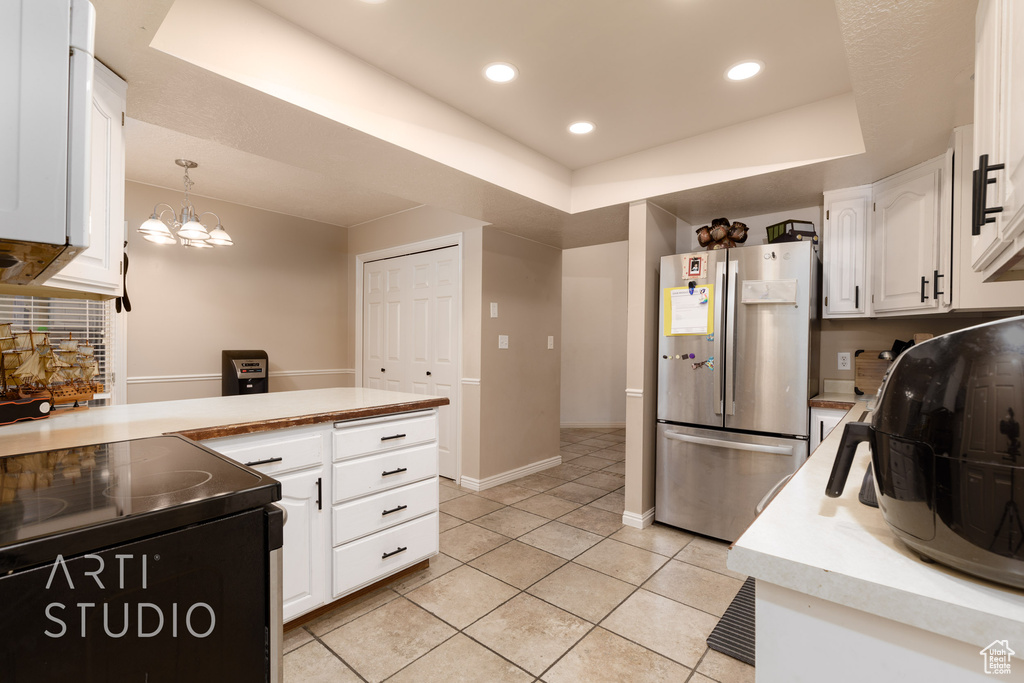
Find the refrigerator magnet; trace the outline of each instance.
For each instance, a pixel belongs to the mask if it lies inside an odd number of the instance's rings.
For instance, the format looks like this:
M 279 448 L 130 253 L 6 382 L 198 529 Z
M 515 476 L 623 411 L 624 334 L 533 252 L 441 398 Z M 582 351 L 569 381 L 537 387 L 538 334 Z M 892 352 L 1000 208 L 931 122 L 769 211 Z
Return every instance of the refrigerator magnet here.
M 704 278 L 706 271 L 706 255 L 697 255 L 689 257 L 688 263 L 688 273 L 689 277 L 698 278 Z

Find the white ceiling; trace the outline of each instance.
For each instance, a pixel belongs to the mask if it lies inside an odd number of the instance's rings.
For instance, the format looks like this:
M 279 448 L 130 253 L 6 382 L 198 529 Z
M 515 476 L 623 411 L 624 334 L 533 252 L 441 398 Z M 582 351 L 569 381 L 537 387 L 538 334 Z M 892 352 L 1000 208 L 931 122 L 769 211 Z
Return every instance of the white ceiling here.
M 789 110 L 852 92 L 866 154 L 806 154 L 797 161 L 781 158 L 730 170 L 727 183 L 708 184 L 697 174 L 631 179 L 629 199 L 649 198 L 693 223 L 728 211 L 740 216 L 819 204 L 821 190 L 869 182 L 941 152 L 952 126 L 970 121 L 974 0 L 645 0 L 636 3 L 611 0 L 521 0 L 515 3 L 455 0 L 389 0 L 379 5 L 350 0 L 253 0 L 282 19 L 272 20 L 345 59 L 365 62 L 370 78 L 411 87 L 423 102 L 452 110 L 451 146 L 469 149 L 543 169 L 559 192 L 598 170 L 608 175 L 635 159 L 655 158 L 693 163 L 694 141 L 729 141 L 731 133 L 788 115 Z M 589 211 L 574 213 L 564 204 L 449 160 L 316 106 L 308 91 L 285 94 L 225 69 L 207 68 L 213 56 L 243 53 L 247 46 L 227 30 L 181 36 L 180 59 L 150 46 L 175 0 L 92 0 L 97 9 L 97 57 L 128 81 L 127 178 L 177 190 L 182 174 L 172 160 L 185 156 L 198 162 L 195 191 L 208 196 L 347 227 L 423 204 L 438 206 L 549 244 L 568 248 L 626 238 L 625 203 L 619 196 Z M 749 56 L 766 62 L 765 73 L 751 82 L 731 83 L 722 78 L 726 67 Z M 226 18 L 254 9 L 248 0 L 179 0 L 175 11 L 216 6 Z M 487 83 L 479 73 L 491 61 L 511 61 L 521 70 L 518 80 L 502 85 Z M 262 58 L 287 65 L 290 56 L 271 32 L 251 36 Z M 572 137 L 564 127 L 579 117 L 599 126 L 592 136 Z M 292 75 L 327 83 L 321 62 Z M 418 112 L 394 110 L 394 129 L 416 123 Z M 344 94 L 350 107 L 365 91 L 354 87 Z M 386 111 L 387 101 L 358 103 Z M 829 133 L 828 121 L 817 124 L 817 136 Z

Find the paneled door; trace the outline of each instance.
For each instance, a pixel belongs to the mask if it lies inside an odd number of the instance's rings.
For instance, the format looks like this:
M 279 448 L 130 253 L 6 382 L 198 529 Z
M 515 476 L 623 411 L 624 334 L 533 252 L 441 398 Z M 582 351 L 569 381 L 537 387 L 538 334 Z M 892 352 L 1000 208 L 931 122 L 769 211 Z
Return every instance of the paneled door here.
M 447 397 L 451 403 L 439 409 L 439 471 L 442 477 L 457 477 L 458 355 L 460 301 L 459 296 L 459 250 L 455 246 L 364 263 L 363 268 L 363 387 Z

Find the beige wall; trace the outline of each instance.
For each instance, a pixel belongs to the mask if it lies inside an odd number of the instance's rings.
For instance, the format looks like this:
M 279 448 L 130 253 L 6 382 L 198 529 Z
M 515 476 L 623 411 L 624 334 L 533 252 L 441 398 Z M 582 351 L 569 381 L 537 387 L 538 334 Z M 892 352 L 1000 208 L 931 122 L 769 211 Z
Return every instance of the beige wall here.
M 480 479 L 492 477 L 557 456 L 559 452 L 560 356 L 558 349 L 561 321 L 562 252 L 558 249 L 486 228 L 483 233 L 482 325 L 480 429 L 481 464 Z M 498 349 L 498 335 L 509 335 L 509 349 Z M 498 318 L 490 318 L 490 302 L 498 303 Z M 555 336 L 555 349 L 547 349 L 547 336 Z
M 938 335 L 1019 313 L 1013 312 L 994 313 L 990 316 L 926 315 L 908 318 L 890 319 L 822 319 L 821 326 L 820 390 L 824 391 L 825 379 L 855 380 L 855 372 L 852 366 L 853 355 L 858 349 L 873 350 L 885 350 L 891 348 L 894 340 L 911 341 L 915 333 L 926 333 Z M 851 356 L 851 370 L 838 370 L 838 352 L 849 352 Z
M 356 331 L 355 311 L 362 304 L 356 300 L 357 256 L 451 235 L 460 235 L 462 243 L 462 320 L 460 398 L 461 402 L 459 455 L 461 475 L 479 480 L 481 467 L 480 426 L 480 382 L 481 372 L 480 349 L 482 259 L 482 222 L 439 209 L 422 206 L 415 209 L 372 221 L 349 229 L 348 242 L 348 289 L 349 293 L 348 324 L 352 332 L 352 342 L 347 360 L 353 368 L 357 366 L 355 337 Z
M 629 209 L 628 302 L 627 322 L 626 481 L 624 523 L 637 527 L 643 522 L 650 523 L 654 505 L 655 463 L 655 426 L 657 395 L 657 354 L 658 334 L 656 320 L 660 298 L 660 257 L 674 253 L 678 219 L 650 202 L 634 202 Z
M 628 251 L 628 241 L 619 242 L 562 251 L 562 303 L 560 351 L 561 361 L 561 398 L 560 419 L 562 426 L 625 426 L 626 352 L 626 318 Z
M 200 250 L 146 242 L 135 229 L 150 216 L 155 204 L 163 201 L 177 208 L 182 192 L 130 182 L 125 184 L 130 266 L 126 285 L 133 309 L 127 316 L 128 336 L 127 358 L 128 402 L 133 403 L 220 395 L 221 349 L 263 349 L 269 353 L 271 391 L 351 385 L 347 283 L 347 234 L 343 228 L 201 197 L 194 198 L 200 210 L 217 212 L 236 244 L 232 247 Z

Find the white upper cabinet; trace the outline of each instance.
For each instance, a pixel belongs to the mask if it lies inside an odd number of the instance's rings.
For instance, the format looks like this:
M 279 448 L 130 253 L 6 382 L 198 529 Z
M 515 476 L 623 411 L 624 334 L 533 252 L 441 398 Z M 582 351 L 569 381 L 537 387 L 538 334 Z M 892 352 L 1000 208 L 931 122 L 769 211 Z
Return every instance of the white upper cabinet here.
M 868 304 L 869 296 L 868 279 L 867 246 L 872 190 L 870 185 L 824 193 L 825 219 L 822 243 L 824 265 L 823 270 L 823 318 L 867 316 L 870 312 Z
M 976 17 L 974 147 L 973 167 L 977 172 L 974 180 L 971 255 L 972 268 L 989 280 L 1002 276 L 1009 269 L 1021 269 L 1024 265 L 1017 262 L 1024 256 L 1024 149 L 1024 8 L 1018 0 L 980 0 Z
M 123 122 L 126 100 L 127 84 L 99 62 L 95 62 L 92 117 L 91 121 L 92 139 L 90 221 L 90 246 L 57 274 L 45 282 L 47 286 L 111 296 L 121 296 L 123 285 L 121 270 L 125 235 L 124 220 L 125 139 Z
M 949 255 L 950 225 L 948 193 L 943 184 L 947 156 L 941 156 L 873 184 L 874 186 L 872 233 L 873 272 L 872 283 L 872 308 L 875 313 L 905 313 L 943 310 L 949 302 L 950 266 Z

